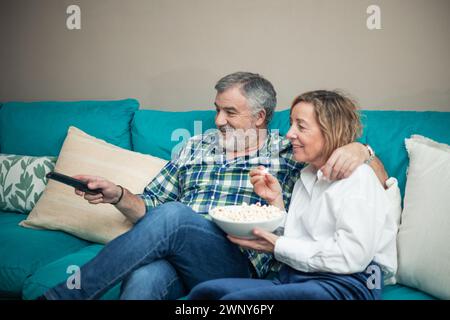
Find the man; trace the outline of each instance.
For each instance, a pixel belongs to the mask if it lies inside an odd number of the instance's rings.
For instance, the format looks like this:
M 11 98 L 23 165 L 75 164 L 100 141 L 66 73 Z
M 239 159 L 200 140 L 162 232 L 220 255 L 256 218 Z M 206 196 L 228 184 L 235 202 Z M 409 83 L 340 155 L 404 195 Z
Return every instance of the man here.
M 125 188 L 99 177 L 81 175 L 75 177 L 88 182 L 88 188 L 102 188 L 102 194 L 92 195 L 75 192 L 93 204 L 105 203 L 113 205 L 136 225 L 129 231 L 107 244 L 97 256 L 81 268 L 81 290 L 71 290 L 63 283 L 45 293 L 46 299 L 95 299 L 123 279 L 121 299 L 176 299 L 184 295 L 196 284 L 211 279 L 229 277 L 263 277 L 270 271 L 273 261 L 272 256 L 242 249 L 230 242 L 222 231 L 203 215 L 215 206 L 265 202 L 253 192 L 248 172 L 261 164 L 277 177 L 284 189 L 284 199 L 287 208 L 293 187 L 303 166 L 292 159 L 292 150 L 288 141 L 277 134 L 268 132 L 267 127 L 276 107 L 276 93 L 271 83 L 257 74 L 238 72 L 223 77 L 215 86 L 217 93 L 215 101 L 216 111 L 215 124 L 219 130 L 191 138 L 176 158 L 171 160 L 145 189 L 142 195 L 134 195 Z M 366 147 L 358 143 L 353 143 L 336 150 L 322 169 L 324 175 L 332 179 L 345 178 L 358 166 L 370 157 Z M 377 166 L 376 172 L 381 181 L 385 182 L 386 174 L 379 162 L 373 161 Z

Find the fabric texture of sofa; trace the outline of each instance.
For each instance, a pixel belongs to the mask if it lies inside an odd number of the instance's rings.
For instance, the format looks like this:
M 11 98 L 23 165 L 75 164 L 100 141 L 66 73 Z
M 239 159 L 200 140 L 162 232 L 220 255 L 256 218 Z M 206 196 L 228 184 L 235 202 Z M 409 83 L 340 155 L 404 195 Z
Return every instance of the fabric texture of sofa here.
M 139 102 L 133 99 L 113 101 L 41 102 L 26 103 L 20 102 L 8 102 L 0 106 L 0 153 L 39 156 L 57 156 L 70 125 L 76 126 L 89 134 L 124 148 L 170 160 L 172 148 L 181 143 L 182 139 L 214 127 L 214 111 L 169 112 L 139 109 Z M 0 211 L 0 299 L 33 299 L 40 295 L 47 289 L 68 278 L 66 271 L 69 265 L 82 265 L 94 257 L 101 249 L 103 245 L 91 243 L 60 231 L 26 229 L 17 224 L 27 218 L 26 214 Z M 389 175 L 397 178 L 403 197 L 405 188 L 408 159 L 403 140 L 413 134 L 420 134 L 443 143 L 450 144 L 450 134 L 448 127 L 450 120 L 450 112 L 374 111 L 362 111 L 363 116 L 364 132 L 360 141 L 371 145 L 384 164 Z M 385 287 L 382 299 L 433 299 L 433 297 L 423 292 L 397 284 Z M 283 110 L 276 113 L 270 125 L 270 129 L 278 129 L 282 135 L 287 132 L 289 125 L 289 110 Z M 103 299 L 117 299 L 119 295 L 120 283 L 104 294 Z M 179 135 L 172 136 L 174 129 L 182 129 Z

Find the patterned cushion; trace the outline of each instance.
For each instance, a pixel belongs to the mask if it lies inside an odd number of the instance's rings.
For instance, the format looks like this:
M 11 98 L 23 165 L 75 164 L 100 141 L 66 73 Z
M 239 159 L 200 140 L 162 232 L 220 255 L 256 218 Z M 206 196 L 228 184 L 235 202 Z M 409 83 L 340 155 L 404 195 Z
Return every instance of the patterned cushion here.
M 12 211 L 22 213 L 26 213 L 30 212 L 40 197 L 45 188 L 47 181 L 46 174 L 54 169 L 56 157 L 36 157 L 0 154 L 0 211 Z

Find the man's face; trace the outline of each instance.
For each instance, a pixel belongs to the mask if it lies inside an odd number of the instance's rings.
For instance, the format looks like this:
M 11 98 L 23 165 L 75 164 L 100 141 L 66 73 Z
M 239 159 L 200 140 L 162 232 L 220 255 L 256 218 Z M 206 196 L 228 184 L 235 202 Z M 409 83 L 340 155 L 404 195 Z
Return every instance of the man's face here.
M 242 151 L 242 147 L 246 148 L 254 144 L 258 134 L 258 129 L 264 129 L 264 124 L 265 114 L 253 115 L 251 108 L 248 103 L 247 99 L 242 94 L 239 87 L 234 87 L 216 95 L 215 103 L 216 111 L 215 123 L 217 127 L 221 132 L 225 143 L 222 145 L 229 151 Z M 242 142 L 245 141 L 245 144 L 238 142 Z

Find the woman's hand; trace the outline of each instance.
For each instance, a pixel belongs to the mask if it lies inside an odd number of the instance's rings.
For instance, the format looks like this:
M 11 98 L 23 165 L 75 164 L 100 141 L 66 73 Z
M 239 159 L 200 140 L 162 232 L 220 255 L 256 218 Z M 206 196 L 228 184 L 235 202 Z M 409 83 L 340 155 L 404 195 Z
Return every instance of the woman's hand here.
M 258 238 L 253 240 L 242 239 L 228 235 L 227 238 L 232 242 L 244 248 L 252 249 L 258 251 L 272 253 L 274 252 L 275 244 L 279 236 L 259 228 L 255 228 L 252 233 Z
M 278 207 L 284 211 L 284 205 L 281 186 L 276 178 L 266 171 L 266 170 L 263 166 L 259 166 L 259 167 L 250 171 L 250 182 L 252 183 L 255 193 L 265 200 L 270 204 Z
M 115 184 L 103 178 L 95 176 L 85 175 L 77 175 L 72 177 L 81 180 L 87 183 L 89 189 L 101 189 L 101 193 L 95 194 L 94 195 L 83 192 L 75 188 L 75 193 L 80 196 L 84 196 L 85 200 L 92 204 L 109 203 L 113 203 L 117 201 L 121 194 L 121 188 Z

